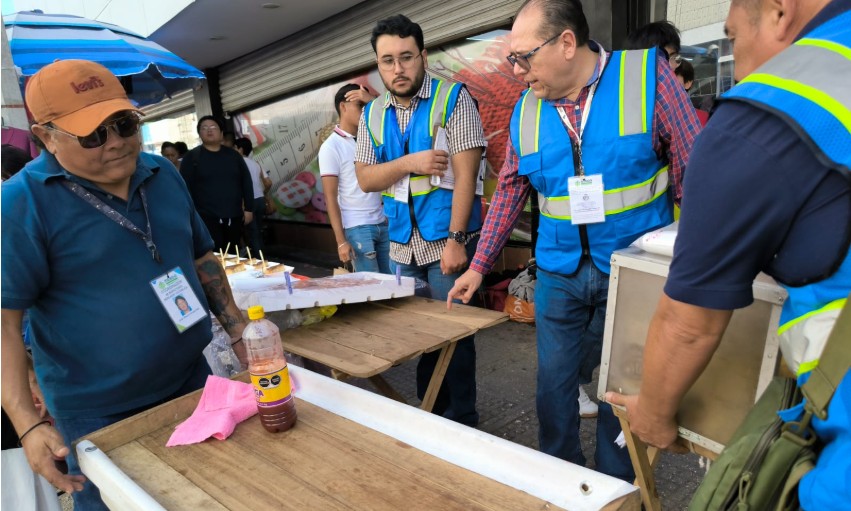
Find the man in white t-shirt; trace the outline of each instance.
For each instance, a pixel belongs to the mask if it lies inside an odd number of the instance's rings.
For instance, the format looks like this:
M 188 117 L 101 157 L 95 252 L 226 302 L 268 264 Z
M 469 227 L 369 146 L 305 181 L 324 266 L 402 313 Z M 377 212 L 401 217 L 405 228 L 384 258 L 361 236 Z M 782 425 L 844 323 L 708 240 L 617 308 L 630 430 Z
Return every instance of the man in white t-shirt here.
M 332 134 L 322 145 L 319 152 L 319 165 L 325 193 L 329 219 L 336 238 L 339 258 L 344 263 L 352 261 L 354 270 L 389 273 L 389 241 L 386 218 L 383 212 L 381 194 L 377 192 L 366 193 L 361 190 L 355 173 L 354 160 L 358 124 L 364 105 L 375 98 L 364 87 L 348 83 L 335 94 L 335 107 L 340 119 Z
M 254 216 L 254 221 L 247 225 L 246 233 L 247 243 L 252 252 L 252 257 L 258 257 L 259 251 L 263 249 L 262 240 L 262 221 L 265 214 L 265 192 L 271 187 L 272 182 L 267 174 L 255 160 L 249 157 L 253 150 L 253 145 L 248 138 L 243 137 L 235 140 L 234 147 L 243 157 L 250 173 L 253 185 L 254 201 L 252 208 Z

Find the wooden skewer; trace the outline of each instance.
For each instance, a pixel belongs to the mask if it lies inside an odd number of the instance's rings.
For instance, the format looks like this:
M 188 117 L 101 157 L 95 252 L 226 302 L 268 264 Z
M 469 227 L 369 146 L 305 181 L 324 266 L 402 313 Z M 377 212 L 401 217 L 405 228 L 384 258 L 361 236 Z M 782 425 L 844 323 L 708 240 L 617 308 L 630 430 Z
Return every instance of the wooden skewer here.
M 248 263 L 249 265 L 253 264 L 251 254 L 250 247 L 246 246 L 246 250 L 248 258 Z
M 261 259 L 262 263 L 262 267 L 264 274 L 266 273 L 267 269 L 265 260 L 262 250 L 259 250 L 259 252 Z

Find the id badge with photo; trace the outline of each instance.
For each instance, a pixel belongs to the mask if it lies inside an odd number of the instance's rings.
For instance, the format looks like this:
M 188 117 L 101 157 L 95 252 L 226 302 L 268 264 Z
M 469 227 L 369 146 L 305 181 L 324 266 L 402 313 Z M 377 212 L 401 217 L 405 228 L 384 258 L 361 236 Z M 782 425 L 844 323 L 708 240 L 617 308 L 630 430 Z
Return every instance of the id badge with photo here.
M 185 277 L 183 270 L 179 267 L 176 267 L 166 273 L 155 278 L 150 283 L 158 299 L 180 334 L 208 315 L 208 311 L 203 306 Z
M 571 220 L 572 224 L 577 225 L 605 222 L 604 188 L 602 174 L 592 174 L 594 175 L 571 176 L 568 180 L 568 189 L 570 198 Z

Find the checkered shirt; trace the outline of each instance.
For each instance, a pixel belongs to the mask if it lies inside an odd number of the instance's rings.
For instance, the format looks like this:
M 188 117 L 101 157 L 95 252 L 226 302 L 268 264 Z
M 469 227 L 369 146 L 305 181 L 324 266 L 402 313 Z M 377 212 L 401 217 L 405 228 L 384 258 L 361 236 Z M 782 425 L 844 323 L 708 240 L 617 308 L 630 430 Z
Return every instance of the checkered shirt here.
M 478 147 L 487 147 L 479 114 L 474 102 L 466 88 L 462 88 L 456 106 L 445 127 L 450 153 L 452 155 Z M 414 226 L 410 241 L 405 244 L 390 242 L 390 256 L 396 263 L 407 264 L 424 265 L 440 260 L 447 240 L 429 241 L 423 239 L 418 229 Z M 428 99 L 431 95 L 431 76 L 426 72 L 420 89 L 412 99 L 410 107 L 405 107 L 398 102 L 395 96 L 387 92 L 384 98 L 384 108 L 395 107 L 400 131 L 404 133 L 420 101 Z M 371 166 L 379 163 L 375 154 L 373 145 L 369 136 L 360 136 L 357 140 L 357 148 L 354 160 Z M 367 134 L 366 119 L 361 115 L 358 130 L 359 134 Z M 468 239 L 475 237 L 479 233 L 470 233 Z M 479 207 L 475 201 L 473 207 Z

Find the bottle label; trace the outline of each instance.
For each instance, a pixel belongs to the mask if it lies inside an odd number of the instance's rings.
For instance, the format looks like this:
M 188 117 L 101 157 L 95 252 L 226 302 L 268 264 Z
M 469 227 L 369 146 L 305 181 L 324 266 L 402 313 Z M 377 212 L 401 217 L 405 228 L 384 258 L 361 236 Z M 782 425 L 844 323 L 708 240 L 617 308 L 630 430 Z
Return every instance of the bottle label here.
M 254 388 L 257 405 L 265 407 L 270 407 L 277 406 L 286 402 L 292 398 L 288 368 L 286 366 L 279 370 L 269 373 L 260 374 L 250 373 L 250 377 Z

